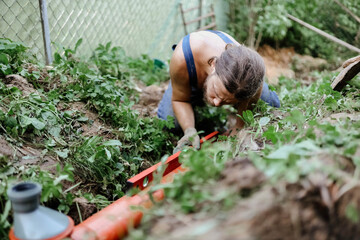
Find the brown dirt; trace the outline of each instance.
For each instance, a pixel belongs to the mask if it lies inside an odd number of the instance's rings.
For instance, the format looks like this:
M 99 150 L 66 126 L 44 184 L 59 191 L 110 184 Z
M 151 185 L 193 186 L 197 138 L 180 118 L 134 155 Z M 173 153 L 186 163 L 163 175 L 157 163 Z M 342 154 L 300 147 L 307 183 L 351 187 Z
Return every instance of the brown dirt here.
M 17 87 L 18 89 L 22 91 L 23 96 L 28 96 L 32 93 L 36 92 L 32 84 L 29 83 L 26 79 L 19 75 L 15 74 L 10 74 L 12 75 L 7 75 L 4 80 L 4 84 L 5 83 L 7 87 Z
M 169 81 L 165 82 L 160 84 L 161 85 L 156 85 L 146 86 L 140 82 L 137 82 L 137 88 L 140 94 L 140 98 L 138 103 L 134 105 L 133 105 L 132 109 L 138 111 L 141 117 L 156 117 L 157 115 L 157 109 L 158 105 L 161 100 L 164 93 L 168 86 L 169 82 Z
M 27 63 L 23 66 L 27 69 L 30 74 L 36 71 L 37 72 L 39 73 L 39 77 L 36 81 L 37 84 L 40 84 L 45 91 L 48 91 L 52 89 L 56 89 L 58 85 L 61 85 L 60 76 L 56 76 L 56 77 L 51 79 L 51 81 L 49 81 L 49 75 L 48 70 L 54 69 L 53 68 L 53 66 L 45 66 L 45 68 L 43 68 L 39 69 L 38 66 L 35 65 L 31 63 Z M 72 81 L 71 77 L 67 76 L 69 77 L 68 81 Z
M 343 121 L 347 119 L 353 121 L 359 121 L 360 119 L 360 118 L 359 114 L 353 113 L 348 113 L 342 112 L 344 113 L 336 113 L 332 114 L 328 117 L 323 119 L 322 121 L 325 122 L 329 122 L 331 124 L 337 124 L 339 122 Z
M 29 142 L 25 142 L 20 145 L 14 140 L 9 139 L 5 139 L 5 137 L 0 135 L 0 155 L 5 156 L 12 161 L 13 161 L 15 166 L 39 166 L 43 170 L 47 170 L 53 173 L 56 173 L 56 169 L 55 167 L 57 163 L 61 163 L 57 157 L 46 153 L 44 154 L 42 149 L 37 148 L 33 143 Z M 81 102 L 72 103 L 65 107 L 63 106 L 59 106 L 59 110 L 76 110 L 80 112 L 86 116 L 90 120 L 79 125 L 82 129 L 82 135 L 89 137 L 97 135 L 105 138 L 103 139 L 109 139 L 113 137 L 109 129 L 112 129 L 108 125 L 101 120 L 96 113 L 92 111 L 87 109 L 85 104 Z M 31 84 L 27 83 L 26 79 L 16 77 L 12 79 L 23 79 L 20 81 L 16 81 L 15 86 L 21 89 L 25 89 L 25 93 L 29 91 L 34 92 L 30 89 L 34 89 Z
M 0 135 L 0 156 L 4 156 L 13 161 L 14 166 L 32 166 L 30 165 L 39 166 L 43 170 L 47 170 L 54 173 L 55 171 L 55 167 L 57 160 L 53 156 L 46 154 L 45 155 L 42 153 L 42 149 L 37 149 L 25 144 L 23 146 L 19 147 L 14 144 L 10 144 L 4 137 Z
M 68 216 L 69 216 L 74 220 L 75 224 L 79 224 L 81 221 L 86 219 L 92 215 L 97 211 L 97 208 L 95 204 L 91 203 L 86 199 L 82 197 L 78 198 L 75 198 L 69 212 Z M 78 206 L 79 210 L 77 208 Z
M 243 129 L 237 133 L 236 137 L 237 141 L 238 151 L 241 152 L 248 150 L 254 151 L 258 151 L 264 148 L 265 143 L 264 145 L 263 139 L 257 138 L 259 139 L 253 139 L 253 135 L 247 130 L 249 129 Z
M 63 105 L 59 105 L 58 108 L 61 111 L 71 110 L 75 110 L 79 112 L 89 119 L 88 121 L 84 123 L 80 123 L 82 131 L 82 135 L 86 137 L 96 136 L 101 136 L 107 139 L 113 138 L 113 136 L 111 132 L 112 127 L 100 119 L 98 114 L 94 111 L 88 108 L 86 104 L 82 102 L 74 102 L 69 104 Z
M 267 80 L 270 84 L 275 85 L 278 83 L 278 77 L 283 76 L 289 78 L 302 78 L 306 80 L 310 80 L 308 74 L 310 71 L 319 70 L 323 70 L 326 66 L 327 63 L 326 60 L 319 58 L 314 58 L 310 56 L 306 56 L 300 55 L 295 52 L 294 48 L 283 48 L 277 50 L 267 45 L 264 45 L 258 49 L 259 54 L 263 57 L 265 63 L 266 69 L 266 75 Z
M 250 190 L 255 188 L 261 185 L 266 179 L 265 175 L 260 171 L 256 168 L 254 166 L 251 161 L 247 158 L 243 159 L 239 158 L 235 158 L 235 159 L 226 163 L 225 168 L 222 172 L 219 181 L 219 189 L 226 188 L 234 188 L 236 192 L 240 192 L 243 190 Z
M 13 162 L 14 166 L 39 166 L 43 170 L 47 170 L 55 174 L 55 167 L 57 160 L 55 157 L 48 154 L 42 152 L 43 149 L 38 149 L 31 143 L 24 143 L 20 144 L 14 139 L 7 139 L 4 135 L 0 135 L 0 156 L 4 156 Z M 28 96 L 32 93 L 36 93 L 37 92 L 33 85 L 20 75 L 14 74 L 5 76 L 4 82 L 7 87 L 16 87 L 22 91 L 22 96 Z
M 8 143 L 9 142 L 5 140 L 4 136 L 0 136 L 0 155 L 2 155 L 10 158 L 11 157 L 15 155 L 16 156 L 17 154 L 14 148 L 16 147 L 12 147 L 12 145 Z
M 351 177 L 356 169 L 348 158 L 335 158 L 331 155 L 322 153 L 307 161 L 321 160 L 328 166 L 333 166 L 335 170 L 334 174 L 341 176 L 342 182 L 338 182 L 331 176 L 322 171 L 315 171 L 296 183 L 279 182 L 275 185 L 270 184 L 263 173 L 256 168 L 249 159 L 235 159 L 227 163 L 217 183 L 212 187 L 215 194 L 227 188 L 231 196 L 241 196 L 229 212 L 220 208 L 216 211 L 187 214 L 175 212 L 171 207 L 147 221 L 148 234 L 155 239 L 202 239 L 206 240 L 217 239 L 282 240 L 292 239 L 297 240 L 311 240 L 360 239 L 360 227 L 358 223 L 351 220 L 347 214 L 347 207 L 352 206 L 355 211 L 355 217 L 360 218 L 360 182 L 353 182 Z

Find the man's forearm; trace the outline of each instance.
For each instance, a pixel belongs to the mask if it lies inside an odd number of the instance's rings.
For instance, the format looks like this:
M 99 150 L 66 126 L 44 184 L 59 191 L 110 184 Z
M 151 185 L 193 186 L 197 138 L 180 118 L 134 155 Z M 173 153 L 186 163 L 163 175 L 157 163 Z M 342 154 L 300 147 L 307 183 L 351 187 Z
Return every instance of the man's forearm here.
M 242 118 L 240 117 L 243 117 L 244 110 L 245 111 L 249 109 L 249 100 L 243 100 L 243 101 L 238 103 L 236 107 L 237 109 L 237 115 L 238 115 L 236 119 L 236 124 L 234 128 L 232 130 L 232 134 L 229 135 L 232 135 L 236 134 L 237 131 L 242 129 L 243 128 L 245 124 Z
M 194 112 L 192 107 L 190 103 L 186 102 L 176 101 L 172 101 L 173 108 L 175 116 L 177 120 L 183 131 L 184 131 L 190 127 L 195 127 L 195 123 Z
M 238 105 L 236 106 L 238 111 L 237 114 L 241 116 L 243 116 L 244 111 L 249 110 L 253 110 L 253 109 L 260 98 L 262 91 L 262 85 L 257 91 L 255 95 L 252 98 L 244 100 L 236 104 Z M 244 126 L 245 124 L 243 120 L 238 116 L 237 118 L 236 125 L 234 129 L 241 130 Z

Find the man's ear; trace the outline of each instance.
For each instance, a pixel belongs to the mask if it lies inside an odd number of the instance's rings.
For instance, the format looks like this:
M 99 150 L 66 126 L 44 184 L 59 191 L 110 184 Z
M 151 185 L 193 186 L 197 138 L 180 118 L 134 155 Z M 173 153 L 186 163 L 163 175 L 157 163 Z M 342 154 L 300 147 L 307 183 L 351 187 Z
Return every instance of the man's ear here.
M 234 44 L 230 43 L 228 43 L 227 45 L 226 43 L 225 50 L 231 49 L 230 48 L 234 47 Z
M 212 67 L 215 67 L 215 63 L 217 58 L 215 56 L 213 57 L 208 60 L 208 64 Z

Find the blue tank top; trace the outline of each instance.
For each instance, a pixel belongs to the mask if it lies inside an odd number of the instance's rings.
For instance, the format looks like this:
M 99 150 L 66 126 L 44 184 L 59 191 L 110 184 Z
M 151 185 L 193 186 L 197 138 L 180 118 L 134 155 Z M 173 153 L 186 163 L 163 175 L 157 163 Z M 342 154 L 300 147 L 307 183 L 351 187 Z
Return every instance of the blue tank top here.
M 197 74 L 193 55 L 191 50 L 190 41 L 190 33 L 183 38 L 182 46 L 185 59 L 189 76 L 190 86 L 193 88 L 197 89 L 197 82 L 198 82 L 197 78 Z M 219 31 L 211 30 L 206 30 L 213 33 L 219 36 L 224 42 L 228 44 L 233 43 L 233 41 L 223 33 Z

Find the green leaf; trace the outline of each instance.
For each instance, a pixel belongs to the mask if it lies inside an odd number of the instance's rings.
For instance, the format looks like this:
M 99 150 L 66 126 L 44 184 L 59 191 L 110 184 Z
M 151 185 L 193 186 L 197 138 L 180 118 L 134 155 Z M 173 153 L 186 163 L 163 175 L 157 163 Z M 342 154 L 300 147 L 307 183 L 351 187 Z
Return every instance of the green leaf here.
M 60 137 L 61 128 L 58 126 L 53 126 L 55 127 L 51 127 L 49 130 L 49 133 L 53 136 L 57 138 L 61 138 Z
M 54 52 L 54 62 L 59 64 L 60 63 L 62 58 L 61 58 L 60 54 L 56 52 L 55 54 Z
M 268 117 L 262 117 L 259 122 L 260 126 L 264 126 L 268 124 L 270 122 L 270 118 Z
M 304 123 L 306 120 L 305 116 L 304 115 L 300 110 L 296 109 L 290 112 L 290 116 L 286 118 L 286 120 L 295 124 L 299 127 L 302 127 Z
M 5 207 L 2 214 L 1 215 L 0 223 L 4 223 L 9 216 L 9 213 L 11 209 L 11 204 L 10 200 L 7 200 L 5 206 Z
M 66 180 L 68 180 L 69 176 L 66 174 L 62 175 L 61 175 L 54 180 L 54 185 L 58 185 L 61 181 Z
M 263 135 L 266 139 L 271 140 L 273 144 L 276 144 L 278 140 L 280 134 L 281 136 L 281 133 L 276 132 L 276 130 L 274 126 L 269 126 L 267 130 L 267 131 L 264 132 Z
M 305 141 L 292 145 L 284 145 L 279 148 L 275 151 L 271 153 L 266 157 L 269 159 L 288 159 L 291 154 L 302 156 L 308 156 L 319 150 L 319 148 L 315 145 L 313 141 L 309 140 L 305 140 Z
M 30 118 L 26 116 L 22 116 L 20 119 L 20 123 L 19 121 L 20 126 L 24 128 L 25 127 L 30 126 L 28 125 L 32 124 L 32 122 L 31 118 Z
M 96 160 L 95 159 L 96 154 L 93 154 L 90 158 L 86 159 L 91 163 L 92 163 Z
M 69 150 L 67 149 L 65 149 L 62 151 L 55 150 L 55 151 L 59 157 L 64 158 L 64 159 L 68 157 Z
M 68 111 L 64 111 L 64 117 L 71 118 L 74 113 L 74 111 L 70 110 L 66 110 Z
M 8 65 L 7 65 L 0 63 L 0 73 L 2 73 L 4 75 L 8 75 L 12 73 L 11 67 Z
M 76 52 L 78 48 L 81 44 L 83 40 L 81 37 L 76 43 L 75 46 L 74 52 Z
M 66 83 L 67 81 L 68 80 L 66 75 L 60 75 L 60 79 L 61 83 Z
M 15 117 L 12 116 L 8 117 L 10 116 L 6 116 L 5 119 L 5 126 L 11 128 L 12 128 L 17 126 L 17 121 Z
M 351 203 L 349 204 L 348 204 L 345 210 L 345 213 L 346 217 L 354 223 L 358 223 L 359 221 L 359 217 L 358 210 L 355 204 Z
M 45 123 L 42 122 L 35 118 L 29 118 L 31 119 L 31 123 L 36 129 L 41 130 L 45 128 Z
M 47 202 L 49 198 L 51 193 L 51 189 L 49 188 L 43 188 L 41 194 L 41 201 L 43 202 Z
M 43 101 L 40 95 L 36 93 L 31 93 L 30 95 L 30 99 L 33 100 L 35 101 L 33 102 L 43 103 Z
M 254 122 L 254 116 L 251 110 L 247 110 L 243 112 L 242 115 L 242 116 L 238 114 L 236 115 L 239 117 L 247 124 L 251 127 Z
M 85 122 L 89 120 L 87 117 L 83 116 L 76 119 L 78 122 Z
M 48 111 L 45 111 L 41 113 L 41 116 L 44 121 L 48 123 L 50 124 L 48 125 L 55 125 L 57 124 L 57 120 L 56 117 L 52 112 Z
M 112 156 L 110 152 L 107 148 L 104 148 L 106 155 L 108 159 L 111 159 L 111 155 Z
M 7 65 L 9 64 L 9 62 L 6 54 L 2 53 L 0 53 L 0 63 Z
M 104 143 L 102 144 L 105 146 L 122 146 L 122 143 L 118 140 L 110 140 Z

